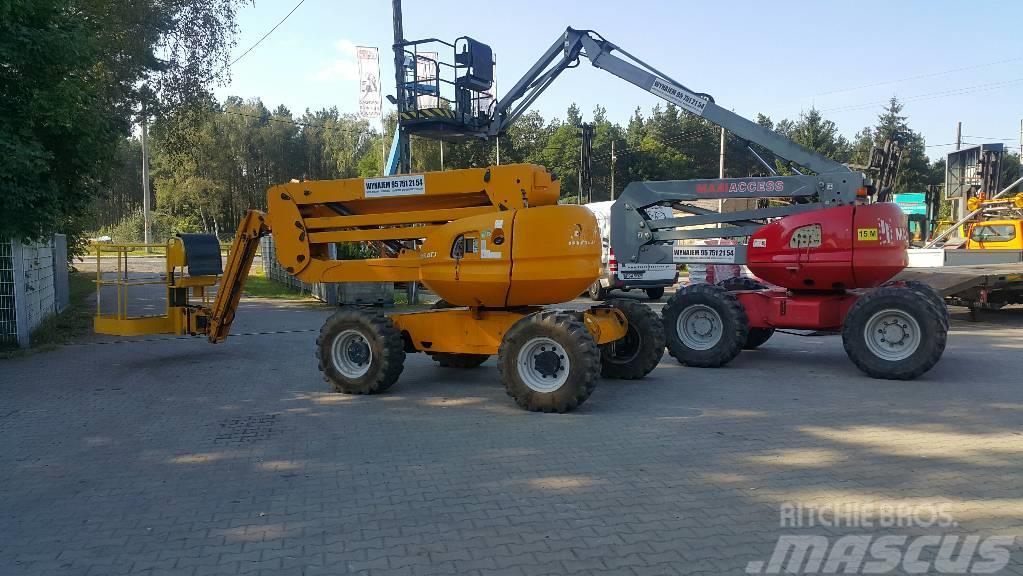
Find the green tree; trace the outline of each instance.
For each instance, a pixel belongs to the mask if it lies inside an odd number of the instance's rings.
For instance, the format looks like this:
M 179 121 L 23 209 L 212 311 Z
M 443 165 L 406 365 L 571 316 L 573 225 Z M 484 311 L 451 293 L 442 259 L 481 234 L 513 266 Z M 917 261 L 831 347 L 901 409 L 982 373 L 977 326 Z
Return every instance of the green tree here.
M 112 176 L 123 141 L 129 134 L 134 113 L 144 105 L 156 115 L 204 94 L 208 85 L 221 75 L 234 40 L 236 0 L 149 0 L 115 3 L 81 0 L 9 0 L 0 4 L 0 151 L 5 159 L 0 165 L 0 215 L 0 235 L 35 238 L 63 230 L 76 245 L 80 240 L 92 201 L 114 185 Z

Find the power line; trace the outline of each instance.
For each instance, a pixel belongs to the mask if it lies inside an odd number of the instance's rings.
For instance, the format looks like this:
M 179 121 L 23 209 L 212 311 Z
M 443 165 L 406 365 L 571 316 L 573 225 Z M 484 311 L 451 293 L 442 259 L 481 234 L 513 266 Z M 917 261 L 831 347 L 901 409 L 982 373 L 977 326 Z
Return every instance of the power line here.
M 990 66 L 1023 60 L 1023 57 L 1015 57 L 1007 59 L 976 65 L 946 70 L 930 73 L 912 76 L 899 79 L 876 82 L 848 88 L 837 89 L 815 94 L 815 96 L 820 96 L 852 91 L 868 88 L 910 81 L 977 69 Z
M 922 101 L 986 91 L 994 90 L 1017 85 L 1023 82 L 1023 78 L 970 86 L 937 92 L 921 94 L 899 99 L 903 103 Z M 819 109 L 820 112 L 843 112 L 864 109 L 886 104 L 888 100 L 867 103 L 829 108 Z
M 287 15 L 257 41 L 246 50 L 239 56 L 232 61 L 228 66 L 232 66 L 247 55 L 268 37 L 280 26 L 303 4 L 305 0 L 300 0 L 291 10 Z
M 967 135 L 963 138 L 970 138 L 986 140 L 1014 141 L 1018 139 L 1018 136 L 1010 137 L 1006 138 L 998 137 L 990 137 L 970 135 Z

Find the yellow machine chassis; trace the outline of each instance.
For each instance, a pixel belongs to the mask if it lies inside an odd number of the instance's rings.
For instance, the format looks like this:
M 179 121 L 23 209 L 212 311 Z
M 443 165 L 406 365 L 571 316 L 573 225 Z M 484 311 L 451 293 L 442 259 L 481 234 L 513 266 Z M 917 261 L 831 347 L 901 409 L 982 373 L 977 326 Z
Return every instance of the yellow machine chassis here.
M 496 355 L 504 336 L 513 325 L 524 317 L 543 309 L 538 306 L 511 310 L 491 310 L 475 308 L 455 308 L 395 314 L 389 316 L 399 330 L 408 335 L 412 345 L 417 351 Z M 595 307 L 582 312 L 582 320 L 598 344 L 605 344 L 624 337 L 627 330 L 627 321 L 623 311 L 612 308 Z

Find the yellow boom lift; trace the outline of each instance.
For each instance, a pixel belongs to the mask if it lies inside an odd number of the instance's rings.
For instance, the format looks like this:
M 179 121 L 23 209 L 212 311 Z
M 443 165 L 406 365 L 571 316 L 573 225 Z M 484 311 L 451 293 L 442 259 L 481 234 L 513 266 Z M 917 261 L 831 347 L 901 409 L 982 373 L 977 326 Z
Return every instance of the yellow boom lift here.
M 372 309 L 343 307 L 326 321 L 317 340 L 318 367 L 337 392 L 369 394 L 387 390 L 400 376 L 407 353 L 424 352 L 443 365 L 471 369 L 495 354 L 506 392 L 527 410 L 564 412 L 574 408 L 589 398 L 599 376 L 632 379 L 643 377 L 655 367 L 664 350 L 664 336 L 659 317 L 642 303 L 616 299 L 582 311 L 546 309 L 542 307 L 570 300 L 584 292 L 600 273 L 601 239 L 594 215 L 583 206 L 557 205 L 560 184 L 542 167 L 525 163 L 492 167 L 376 178 L 294 182 L 269 189 L 266 213 L 250 210 L 240 224 L 221 275 L 219 247 L 212 236 L 183 235 L 169 241 L 167 271 L 167 315 L 131 318 L 120 305 L 116 315 L 97 315 L 94 328 L 100 333 L 126 335 L 161 332 L 207 336 L 210 342 L 222 342 L 228 335 L 260 237 L 273 230 L 278 261 L 289 273 L 306 282 L 420 282 L 444 299 L 435 309 L 387 315 Z M 383 247 L 381 257 L 364 260 L 336 260 L 329 257 L 328 244 L 342 242 L 374 242 Z M 205 289 L 215 283 L 219 289 L 211 305 Z

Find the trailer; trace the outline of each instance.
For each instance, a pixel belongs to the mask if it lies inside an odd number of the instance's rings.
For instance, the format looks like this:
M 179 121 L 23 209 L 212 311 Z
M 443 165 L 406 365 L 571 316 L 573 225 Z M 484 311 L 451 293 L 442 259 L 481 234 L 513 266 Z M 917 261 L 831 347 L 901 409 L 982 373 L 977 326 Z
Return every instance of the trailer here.
M 1017 250 L 915 249 L 909 251 L 909 266 L 897 276 L 896 280 L 915 281 L 929 285 L 940 293 L 948 304 L 969 307 L 971 312 L 971 318 L 975 318 L 978 309 L 996 310 L 1011 304 L 1023 304 L 1023 251 Z

